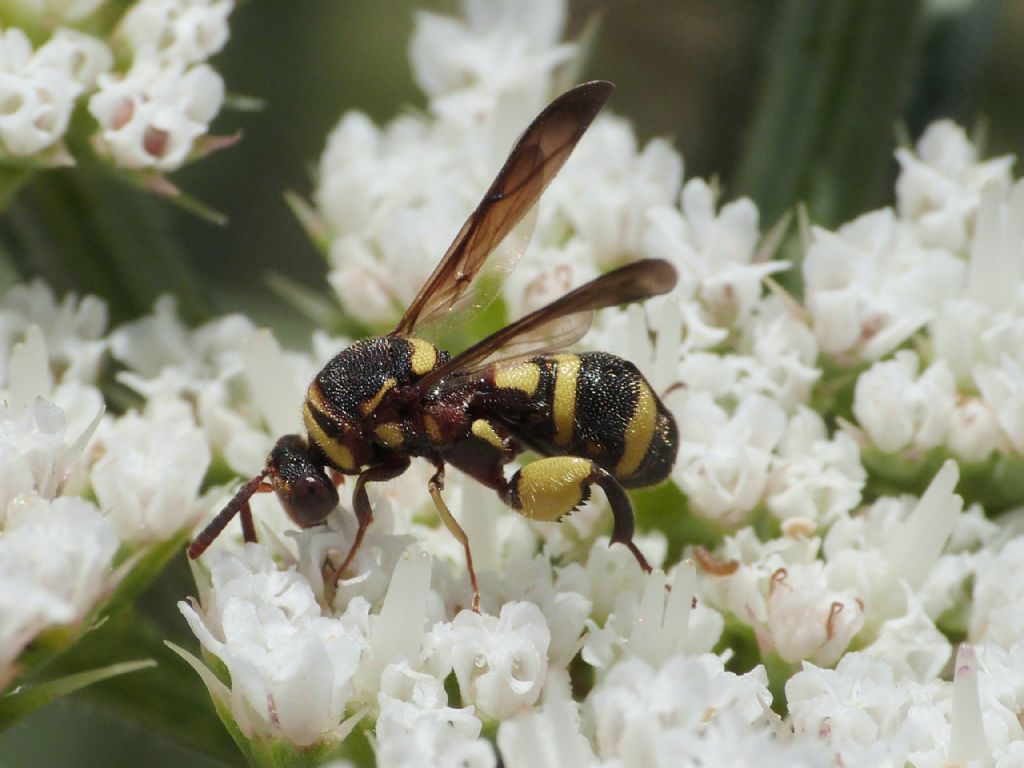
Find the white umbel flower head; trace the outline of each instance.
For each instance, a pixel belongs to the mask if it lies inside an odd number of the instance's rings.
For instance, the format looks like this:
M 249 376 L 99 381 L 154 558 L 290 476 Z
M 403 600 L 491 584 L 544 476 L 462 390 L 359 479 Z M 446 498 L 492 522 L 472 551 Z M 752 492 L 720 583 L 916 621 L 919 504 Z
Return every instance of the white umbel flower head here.
M 948 120 L 940 120 L 929 125 L 920 138 L 914 152 L 904 148 L 897 149 L 895 154 L 901 169 L 896 185 L 897 206 L 901 219 L 912 222 L 924 243 L 956 251 L 961 250 L 967 242 L 984 187 L 993 186 L 1005 190 L 1010 184 L 1013 157 L 1006 156 L 982 162 L 978 158 L 978 151 L 968 138 L 963 128 Z
M 920 373 L 917 354 L 910 350 L 899 350 L 892 359 L 874 363 L 869 370 L 858 377 L 855 388 L 853 410 L 859 424 L 874 444 L 883 452 L 891 453 L 906 449 L 926 450 L 943 444 L 951 424 L 956 403 L 956 387 L 952 373 L 944 361 L 938 360 Z
M 827 354 L 862 360 L 877 360 L 892 351 L 926 325 L 943 300 L 956 295 L 963 280 L 964 268 L 963 262 L 950 252 L 924 246 L 912 226 L 897 219 L 891 210 L 884 209 L 866 214 L 832 232 L 815 227 L 803 264 L 806 303 L 821 350 Z
M 41 58 L 33 53 L 32 46 L 26 34 L 20 28 L 10 28 L 0 33 L 0 102 L 4 107 L 0 115 L 0 148 L 7 157 L 26 157 L 54 147 L 64 135 L 77 97 L 83 92 L 83 85 L 55 59 Z
M 535 604 L 516 601 L 503 606 L 498 617 L 463 611 L 449 624 L 436 627 L 435 632 L 443 632 L 443 641 L 434 643 L 439 652 L 444 645 L 458 681 L 463 701 L 474 704 L 480 716 L 485 719 L 501 720 L 533 705 L 540 696 L 548 671 L 547 653 L 550 640 L 550 633 L 545 618 Z
M 178 606 L 205 649 L 223 661 L 231 676 L 230 692 L 220 686 L 211 688 L 211 694 L 223 698 L 239 728 L 249 738 L 283 739 L 300 746 L 344 738 L 355 723 L 345 720 L 345 709 L 353 693 L 353 682 L 366 642 L 364 604 L 353 604 L 350 616 L 337 620 L 324 616 L 308 583 L 293 570 L 280 571 L 263 546 L 249 545 L 240 554 L 211 552 L 211 583 L 198 604 L 182 602 Z M 191 661 L 210 686 L 209 674 L 198 660 Z
M 154 53 L 168 61 L 178 60 L 190 64 L 201 62 L 222 49 L 228 38 L 228 18 L 234 6 L 233 0 L 142 0 L 130 7 L 120 21 L 115 37 L 121 39 L 135 52 Z
M 426 12 L 418 13 L 409 52 L 414 78 L 430 99 L 432 111 L 448 120 L 476 123 L 481 115 L 493 114 L 501 100 L 513 100 L 521 104 L 524 118 L 536 112 L 550 94 L 553 70 L 572 56 L 575 46 L 559 43 L 566 16 L 566 3 L 562 0 L 530 0 L 524 3 L 513 0 L 464 0 L 461 4 L 462 19 Z
M 167 539 L 194 523 L 200 511 L 196 500 L 211 457 L 210 450 L 202 433 L 196 426 L 185 403 L 168 403 L 151 409 L 149 414 L 128 413 L 101 431 L 94 449 L 100 455 L 91 469 L 92 487 L 102 508 L 108 511 L 123 540 L 138 543 Z
M 45 338 L 48 365 L 53 373 L 59 372 L 61 381 L 75 380 L 88 383 L 94 382 L 107 344 L 104 334 L 107 328 L 107 308 L 103 301 L 93 296 L 77 297 L 71 293 L 58 300 L 52 289 L 40 280 L 14 286 L 0 298 L 0 387 L 8 383 L 8 360 L 12 347 L 23 340 L 31 326 L 38 326 Z
M 767 689 L 764 669 L 759 667 L 741 677 L 725 671 L 719 658 L 709 653 L 696 658 L 673 657 L 657 669 L 636 658 L 626 659 L 616 665 L 586 699 L 585 712 L 596 741 L 598 756 L 612 764 L 636 768 L 643 766 L 705 765 L 702 734 L 720 718 L 726 719 L 727 730 L 739 738 L 766 730 L 771 696 Z
M 179 60 L 164 62 L 153 56 L 136 57 L 130 70 L 122 75 L 100 75 L 98 90 L 90 97 L 89 110 L 99 124 L 99 130 L 92 139 L 98 153 L 111 159 L 121 168 L 136 169 L 176 170 L 187 161 L 197 139 L 207 133 L 209 123 L 219 111 L 224 98 L 224 84 L 220 76 L 206 64 L 189 65 Z
M 679 428 L 679 449 L 673 477 L 687 496 L 694 510 L 726 527 L 734 527 L 743 521 L 748 513 L 761 503 L 768 487 L 772 452 L 784 433 L 787 415 L 775 401 L 760 395 L 749 395 L 743 398 L 732 415 L 712 400 L 708 393 L 685 391 L 670 399 L 669 403 Z
M 924 685 L 895 679 L 889 666 L 860 652 L 845 654 L 834 670 L 820 668 L 805 662 L 802 670 L 791 677 L 786 685 L 786 696 L 797 740 L 823 741 L 843 765 L 904 765 L 917 752 L 929 751 L 948 742 L 948 724 L 942 710 L 948 694 L 942 682 L 934 681 Z
M 419 706 L 381 695 L 380 712 L 375 731 L 376 741 L 376 765 L 380 768 L 425 768 L 444 765 L 457 766 L 461 768 L 494 768 L 496 761 L 493 749 L 489 741 L 481 736 L 482 723 L 473 715 L 472 708 L 430 707 Z
M 76 497 L 47 499 L 32 492 L 11 497 L 0 512 L 0 614 L 4 617 L 0 633 L 0 691 L 18 671 L 12 666 L 23 648 L 41 632 L 51 627 L 68 625 L 85 620 L 115 585 L 110 568 L 119 543 L 113 527 L 92 503 Z

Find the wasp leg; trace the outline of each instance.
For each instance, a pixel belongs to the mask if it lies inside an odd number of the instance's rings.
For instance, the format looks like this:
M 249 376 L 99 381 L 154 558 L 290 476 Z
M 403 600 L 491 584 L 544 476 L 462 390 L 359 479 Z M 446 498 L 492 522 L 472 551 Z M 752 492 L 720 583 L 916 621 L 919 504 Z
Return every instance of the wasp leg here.
M 436 461 L 435 466 L 438 470 L 432 477 L 428 485 L 430 495 L 441 519 L 449 531 L 463 546 L 472 589 L 472 610 L 476 613 L 480 613 L 480 595 L 468 538 L 466 534 L 448 508 L 441 495 L 444 485 L 444 465 L 443 461 Z
M 513 475 L 502 495 L 506 503 L 529 519 L 548 521 L 556 521 L 568 514 L 589 498 L 591 485 L 596 484 L 604 491 L 612 511 L 614 523 L 611 543 L 621 543 L 627 547 L 645 572 L 650 573 L 652 568 L 633 541 L 635 518 L 629 498 L 621 485 L 612 475 L 589 459 L 571 456 L 556 456 L 538 460 L 525 466 Z
M 627 547 L 643 570 L 649 573 L 653 569 L 633 541 L 635 522 L 632 506 L 622 485 L 608 472 L 589 459 L 571 456 L 554 456 L 531 462 L 514 474 L 510 480 L 505 479 L 503 466 L 519 452 L 519 447 L 500 424 L 482 419 L 473 422 L 472 435 L 454 444 L 445 455 L 446 461 L 485 485 L 495 490 L 506 504 L 530 519 L 556 522 L 589 498 L 591 485 L 596 484 L 604 491 L 612 510 L 614 523 L 611 543 L 620 543 Z
M 358 476 L 353 494 L 353 510 L 357 518 L 358 526 L 355 538 L 348 554 L 340 567 L 335 571 L 334 580 L 336 581 L 351 563 L 361 544 L 368 526 L 373 520 L 373 516 L 365 486 L 366 482 L 380 482 L 389 480 L 399 476 L 410 466 L 410 459 L 406 456 L 402 456 L 395 454 L 384 463 L 369 468 Z

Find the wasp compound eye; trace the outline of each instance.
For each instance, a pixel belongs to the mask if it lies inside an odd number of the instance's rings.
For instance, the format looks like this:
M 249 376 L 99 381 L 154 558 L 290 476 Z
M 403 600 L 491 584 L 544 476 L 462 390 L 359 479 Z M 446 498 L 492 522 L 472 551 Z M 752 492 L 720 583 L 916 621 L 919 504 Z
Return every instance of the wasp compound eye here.
M 339 502 L 338 495 L 335 487 L 324 474 L 308 475 L 296 478 L 285 488 L 278 490 L 278 494 L 286 510 L 295 523 L 302 527 L 308 527 L 322 523 Z
M 268 463 L 271 484 L 286 511 L 295 523 L 302 527 L 308 527 L 322 523 L 339 502 L 337 491 L 322 469 L 311 457 L 305 441 L 297 435 L 288 435 L 279 439 L 270 456 Z

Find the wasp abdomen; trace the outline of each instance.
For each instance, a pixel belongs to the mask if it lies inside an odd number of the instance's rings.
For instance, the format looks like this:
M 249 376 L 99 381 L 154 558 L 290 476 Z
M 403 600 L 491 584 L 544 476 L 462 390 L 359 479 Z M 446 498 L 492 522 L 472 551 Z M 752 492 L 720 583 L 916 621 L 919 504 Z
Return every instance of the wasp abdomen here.
M 484 374 L 495 395 L 488 414 L 507 425 L 524 444 L 545 455 L 571 455 L 589 458 L 628 488 L 656 484 L 667 478 L 675 459 L 678 439 L 674 419 L 633 364 L 609 353 L 588 352 L 577 354 L 540 355 L 526 361 L 493 364 Z

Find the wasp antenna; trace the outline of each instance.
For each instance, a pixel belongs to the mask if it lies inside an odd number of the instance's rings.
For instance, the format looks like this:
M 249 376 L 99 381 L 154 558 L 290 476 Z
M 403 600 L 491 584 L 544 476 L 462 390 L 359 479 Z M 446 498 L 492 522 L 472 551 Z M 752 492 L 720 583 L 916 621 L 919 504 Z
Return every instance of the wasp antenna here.
M 233 517 L 241 511 L 248 503 L 250 499 L 260 488 L 270 470 L 265 470 L 243 485 L 232 499 L 224 508 L 192 541 L 187 551 L 190 559 L 198 559 L 223 530 Z

